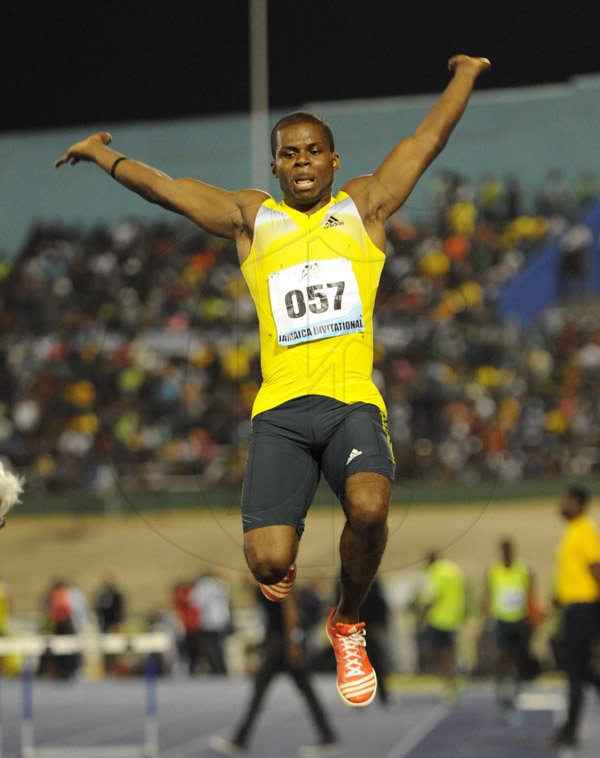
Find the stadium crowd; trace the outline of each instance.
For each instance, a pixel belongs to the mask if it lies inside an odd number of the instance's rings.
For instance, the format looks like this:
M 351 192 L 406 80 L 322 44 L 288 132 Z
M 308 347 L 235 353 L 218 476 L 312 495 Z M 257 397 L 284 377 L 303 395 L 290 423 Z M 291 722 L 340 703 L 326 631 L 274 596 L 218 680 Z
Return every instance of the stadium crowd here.
M 17 260 L 1 262 L 0 452 L 27 476 L 29 490 L 45 493 L 80 489 L 100 494 L 115 487 L 166 489 L 174 476 L 195 476 L 205 484 L 240 484 L 249 439 L 251 406 L 260 381 L 259 348 L 255 310 L 240 273 L 233 246 L 181 220 L 153 224 L 125 218 L 115 226 L 84 229 L 41 223 L 33 228 Z M 439 173 L 430 182 L 431 204 L 416 222 L 400 210 L 389 225 L 387 257 L 375 315 L 375 377 L 388 406 L 390 431 L 400 477 L 442 481 L 517 480 L 536 477 L 593 473 L 600 467 L 600 312 L 581 301 L 581 283 L 593 236 L 582 220 L 582 211 L 600 197 L 596 177 L 584 176 L 571 187 L 558 172 L 550 172 L 531 209 L 526 211 L 518 179 L 487 176 L 475 183 L 449 173 Z M 561 300 L 545 311 L 527 331 L 498 315 L 500 291 L 547 243 L 561 240 Z

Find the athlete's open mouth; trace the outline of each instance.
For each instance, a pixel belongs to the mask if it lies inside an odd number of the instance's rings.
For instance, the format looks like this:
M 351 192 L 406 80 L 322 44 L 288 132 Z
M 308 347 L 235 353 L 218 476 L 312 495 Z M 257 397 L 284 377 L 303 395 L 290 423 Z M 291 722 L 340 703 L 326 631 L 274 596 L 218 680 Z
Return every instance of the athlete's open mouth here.
M 315 181 L 314 177 L 303 175 L 301 175 L 294 178 L 294 185 L 300 188 L 308 188 L 312 186 Z

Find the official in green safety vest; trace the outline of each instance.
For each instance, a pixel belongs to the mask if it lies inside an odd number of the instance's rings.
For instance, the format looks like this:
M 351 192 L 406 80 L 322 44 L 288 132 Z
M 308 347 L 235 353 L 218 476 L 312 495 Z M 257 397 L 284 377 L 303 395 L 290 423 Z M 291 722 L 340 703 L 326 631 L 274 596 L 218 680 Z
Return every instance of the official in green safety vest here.
M 517 695 L 523 680 L 532 679 L 539 671 L 539 664 L 530 651 L 531 626 L 529 620 L 529 612 L 532 602 L 534 576 L 532 568 L 528 562 L 515 556 L 515 549 L 512 541 L 504 538 L 500 544 L 500 559 L 493 562 L 487 569 L 484 603 L 484 610 L 492 625 L 495 652 L 494 659 L 494 670 L 497 701 L 504 719 L 511 722 L 518 722 L 520 715 L 517 710 Z
M 466 617 L 466 580 L 462 568 L 455 562 L 445 558 L 440 558 L 436 552 L 432 552 L 428 555 L 423 588 L 419 596 L 420 618 L 425 659 L 428 669 L 440 675 L 443 682 L 445 699 L 451 703 L 456 700 L 458 685 L 456 674 L 456 658 L 455 654 L 456 636 Z

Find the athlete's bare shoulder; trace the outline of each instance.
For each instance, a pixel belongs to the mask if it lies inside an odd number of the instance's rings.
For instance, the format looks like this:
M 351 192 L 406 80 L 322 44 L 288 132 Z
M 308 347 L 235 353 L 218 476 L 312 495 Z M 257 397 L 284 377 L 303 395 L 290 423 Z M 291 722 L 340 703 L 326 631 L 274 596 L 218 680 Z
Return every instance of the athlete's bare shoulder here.
M 244 263 L 248 256 L 253 243 L 255 223 L 260 208 L 266 200 L 272 197 L 266 192 L 261 190 L 251 189 L 237 191 L 233 193 L 233 197 L 235 204 L 238 209 L 235 220 L 232 221 L 232 236 L 235 241 L 240 265 Z
M 254 228 L 254 224 L 259 210 L 265 201 L 271 198 L 270 194 L 262 190 L 254 189 L 243 189 L 233 193 L 233 199 L 240 212 L 241 224 L 244 232 L 248 233 L 252 236 Z
M 381 249 L 385 249 L 385 216 L 381 213 L 379 208 L 373 204 L 372 197 L 372 186 L 375 179 L 373 175 L 369 174 L 356 177 L 347 181 L 342 188 L 352 199 L 356 207 L 364 225 L 368 233 L 375 245 Z

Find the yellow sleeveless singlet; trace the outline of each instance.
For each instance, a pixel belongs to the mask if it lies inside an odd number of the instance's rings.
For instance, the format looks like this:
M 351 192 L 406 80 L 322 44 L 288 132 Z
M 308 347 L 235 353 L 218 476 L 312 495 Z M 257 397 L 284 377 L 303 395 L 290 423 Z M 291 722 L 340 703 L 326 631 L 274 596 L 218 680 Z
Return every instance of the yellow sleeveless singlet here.
M 252 416 L 300 396 L 315 394 L 330 397 L 345 403 L 361 401 L 374 404 L 385 414 L 385 404 L 372 379 L 373 357 L 373 328 L 372 317 L 378 285 L 386 256 L 369 238 L 353 200 L 347 193 L 340 191 L 327 205 L 314 214 L 307 215 L 271 198 L 263 203 L 256 217 L 253 242 L 249 255 L 241 268 L 258 312 L 261 350 L 262 385 L 253 404 Z
M 492 616 L 499 620 L 507 622 L 515 622 L 526 618 L 528 611 L 527 604 L 530 573 L 527 564 L 521 560 L 517 560 L 509 568 L 500 561 L 495 561 L 491 566 L 489 572 L 489 581 L 491 593 L 491 606 Z

